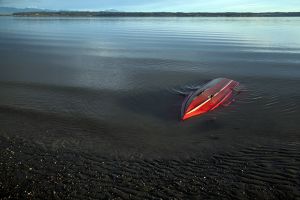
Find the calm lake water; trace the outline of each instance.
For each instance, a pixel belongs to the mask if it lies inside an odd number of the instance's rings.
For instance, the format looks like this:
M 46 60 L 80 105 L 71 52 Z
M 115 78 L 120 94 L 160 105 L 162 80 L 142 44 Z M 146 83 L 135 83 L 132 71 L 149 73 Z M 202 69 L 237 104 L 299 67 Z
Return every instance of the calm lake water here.
M 132 156 L 187 157 L 207 152 L 222 151 L 243 146 L 274 144 L 277 149 L 286 144 L 299 147 L 300 135 L 300 18 L 48 18 L 0 17 L 0 135 L 7 137 L 21 137 L 44 148 L 57 149 L 63 148 L 109 155 Z M 180 109 L 183 98 L 173 90 L 199 85 L 216 77 L 226 77 L 240 82 L 243 86 L 243 91 L 230 106 L 220 108 L 206 115 L 183 122 L 179 121 Z

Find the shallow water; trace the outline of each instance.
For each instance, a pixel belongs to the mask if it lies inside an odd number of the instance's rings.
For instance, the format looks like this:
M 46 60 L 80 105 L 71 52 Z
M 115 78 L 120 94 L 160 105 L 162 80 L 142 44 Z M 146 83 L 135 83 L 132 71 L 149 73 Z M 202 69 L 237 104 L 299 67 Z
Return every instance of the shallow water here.
M 190 157 L 207 152 L 222 151 L 242 146 L 279 144 L 299 146 L 300 130 L 300 18 L 46 18 L 0 17 L 0 132 L 1 136 L 23 138 L 46 149 L 68 149 L 94 152 L 104 155 L 113 155 L 150 157 Z M 243 86 L 244 90 L 230 106 L 223 107 L 202 117 L 198 117 L 184 122 L 179 121 L 180 109 L 183 98 L 172 90 L 193 85 L 199 85 L 216 77 L 226 77 L 240 82 Z

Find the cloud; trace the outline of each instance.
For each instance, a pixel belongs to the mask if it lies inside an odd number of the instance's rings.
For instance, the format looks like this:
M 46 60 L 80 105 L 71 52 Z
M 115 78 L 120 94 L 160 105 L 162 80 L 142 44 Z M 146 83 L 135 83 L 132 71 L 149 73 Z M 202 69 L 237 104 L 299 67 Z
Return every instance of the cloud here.
M 30 5 L 35 5 L 41 1 L 39 0 L 0 0 L 0 6 L 18 7 L 22 7 L 20 8 L 26 7 L 30 7 Z

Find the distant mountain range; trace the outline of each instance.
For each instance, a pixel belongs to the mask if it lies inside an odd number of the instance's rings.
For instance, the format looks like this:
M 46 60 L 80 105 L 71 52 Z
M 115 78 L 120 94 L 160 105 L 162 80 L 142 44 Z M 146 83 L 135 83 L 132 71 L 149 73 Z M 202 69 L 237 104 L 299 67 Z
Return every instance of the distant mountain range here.
M 100 11 L 96 12 L 86 11 L 56 11 L 54 12 L 21 12 L 12 14 L 15 16 L 25 16 L 32 17 L 36 16 L 41 17 L 43 16 L 48 17 L 54 16 L 57 17 L 63 16 L 64 17 L 300 17 L 300 12 L 276 12 L 254 13 L 244 13 L 246 12 L 240 13 L 235 12 L 217 13 L 199 13 L 192 12 L 194 13 L 170 12 L 120 12 Z
M 218 13 L 198 12 L 187 13 L 183 12 L 124 12 L 112 9 L 100 11 L 71 11 L 73 10 L 66 11 L 50 10 L 46 9 L 30 8 L 24 8 L 4 7 L 0 7 L 0 15 L 4 15 L 27 16 L 63 16 L 78 17 L 82 16 L 93 17 L 300 17 L 300 12 L 265 12 L 261 13 L 241 12 L 222 12 Z
M 30 13 L 37 12 L 59 12 L 56 10 L 43 9 L 33 8 L 22 8 L 6 7 L 0 7 L 0 15 L 10 15 L 14 13 L 27 13 L 32 12 Z M 107 10 L 102 11 L 105 12 L 122 12 L 114 9 L 109 9 Z

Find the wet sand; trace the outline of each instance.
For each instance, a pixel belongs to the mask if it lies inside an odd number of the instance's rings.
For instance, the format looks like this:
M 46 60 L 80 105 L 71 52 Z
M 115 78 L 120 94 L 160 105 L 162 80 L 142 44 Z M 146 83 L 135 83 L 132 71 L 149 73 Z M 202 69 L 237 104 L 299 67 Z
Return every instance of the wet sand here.
M 275 144 L 263 146 L 254 146 L 242 148 L 238 151 L 219 152 L 206 157 L 201 156 L 188 159 L 145 159 L 134 156 L 130 158 L 110 157 L 102 157 L 94 154 L 68 150 L 60 150 L 52 151 L 46 150 L 40 146 L 19 138 L 7 138 L 1 137 L 0 148 L 0 167 L 1 171 L 0 180 L 0 190 L 1 198 L 6 199 L 103 199 L 109 198 L 126 199 L 298 199 L 300 195 L 300 173 L 299 169 L 300 163 L 299 144 L 280 144 L 280 148 Z
M 133 153 L 126 149 L 126 153 L 114 152 L 110 145 L 109 149 L 102 149 L 101 153 L 92 149 L 78 148 L 79 144 L 63 134 L 59 124 L 66 126 L 73 127 L 79 123 L 82 129 L 76 131 L 92 134 L 94 126 L 94 134 L 105 131 L 94 125 L 90 121 L 86 122 L 54 117 L 41 114 L 30 114 L 10 109 L 0 108 L 0 118 L 11 122 L 6 127 L 2 127 L 0 141 L 0 199 L 298 199 L 300 195 L 300 160 L 299 143 L 294 140 L 272 140 L 261 142 L 256 145 L 250 142 L 246 144 L 242 143 L 229 146 L 225 144 L 218 149 L 194 153 L 189 156 L 178 156 L 154 153 L 149 155 L 142 151 Z M 35 133 L 39 131 L 43 134 L 53 135 L 43 138 L 44 143 L 40 142 L 34 138 L 30 139 L 30 131 Z M 10 130 L 24 130 L 16 134 L 8 134 Z M 219 141 L 218 137 L 211 136 L 211 141 Z M 50 141 L 54 134 L 57 139 L 56 141 Z M 114 148 L 119 150 L 123 147 Z M 22 136 L 24 133 L 27 137 Z

